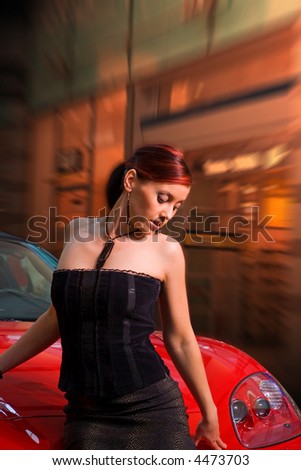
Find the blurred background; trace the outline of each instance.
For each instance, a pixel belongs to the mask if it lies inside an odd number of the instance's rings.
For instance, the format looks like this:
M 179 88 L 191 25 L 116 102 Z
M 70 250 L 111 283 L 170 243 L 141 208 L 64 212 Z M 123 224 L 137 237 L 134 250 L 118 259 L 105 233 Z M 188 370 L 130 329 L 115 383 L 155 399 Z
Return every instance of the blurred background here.
M 105 184 L 112 169 L 142 143 L 168 143 L 182 148 L 193 173 L 194 186 L 181 214 L 189 217 L 182 243 L 187 261 L 187 285 L 192 322 L 196 333 L 221 339 L 240 347 L 254 356 L 281 380 L 300 406 L 301 398 L 301 123 L 300 73 L 301 69 L 301 0 L 109 0 L 2 0 L 0 25 L 0 230 L 33 239 L 57 256 L 61 250 L 66 222 L 77 216 L 96 216 L 105 209 Z

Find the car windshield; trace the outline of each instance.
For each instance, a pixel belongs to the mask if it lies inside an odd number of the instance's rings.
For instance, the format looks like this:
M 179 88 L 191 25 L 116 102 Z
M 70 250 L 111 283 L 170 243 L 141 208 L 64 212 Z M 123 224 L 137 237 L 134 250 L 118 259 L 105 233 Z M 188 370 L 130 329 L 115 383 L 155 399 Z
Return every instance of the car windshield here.
M 52 272 L 55 267 L 55 259 L 44 250 L 31 244 L 19 244 L 14 241 L 4 240 L 0 240 L 0 320 L 11 321 L 21 320 L 26 321 L 33 321 L 39 317 L 50 305 L 50 289 L 52 276 Z

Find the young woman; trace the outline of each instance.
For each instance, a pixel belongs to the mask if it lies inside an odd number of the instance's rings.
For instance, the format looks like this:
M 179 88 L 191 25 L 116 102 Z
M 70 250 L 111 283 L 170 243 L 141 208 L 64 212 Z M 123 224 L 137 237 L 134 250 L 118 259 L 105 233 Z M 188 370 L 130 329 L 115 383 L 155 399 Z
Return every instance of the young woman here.
M 217 411 L 210 392 L 200 352 L 190 323 L 185 283 L 185 266 L 183 253 L 179 243 L 159 231 L 174 215 L 189 193 L 191 185 L 191 175 L 181 152 L 167 145 L 154 145 L 138 148 L 132 157 L 114 171 L 108 183 L 108 199 L 111 209 L 107 217 L 95 219 L 82 219 L 70 224 L 69 236 L 53 276 L 52 289 L 52 305 L 15 344 L 0 357 L 0 371 L 5 372 L 40 352 L 61 337 L 63 354 L 58 388 L 66 392 L 65 449 L 193 449 L 201 438 L 206 439 L 215 450 L 227 447 L 220 437 Z M 154 309 L 158 298 L 162 321 L 164 345 L 200 407 L 202 417 L 193 440 L 190 436 L 184 402 L 177 383 L 171 378 L 167 368 L 151 344 L 149 336 L 154 329 Z

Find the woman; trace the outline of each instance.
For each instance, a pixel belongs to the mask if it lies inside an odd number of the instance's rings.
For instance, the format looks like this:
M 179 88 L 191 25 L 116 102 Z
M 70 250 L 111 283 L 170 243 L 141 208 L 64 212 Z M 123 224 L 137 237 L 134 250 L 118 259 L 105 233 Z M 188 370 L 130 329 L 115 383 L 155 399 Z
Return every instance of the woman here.
M 185 265 L 182 251 L 178 242 L 158 232 L 174 215 L 189 193 L 191 185 L 191 175 L 181 152 L 167 145 L 155 145 L 138 148 L 133 156 L 113 172 L 108 185 L 108 201 L 112 209 L 107 217 L 95 219 L 81 219 L 70 224 L 70 236 L 64 247 L 52 284 L 52 305 L 16 343 L 0 357 L 0 371 L 5 372 L 41 351 L 61 337 L 63 352 L 59 388 L 65 392 L 68 403 L 66 407 L 65 449 L 193 449 L 201 438 L 206 439 L 214 449 L 226 448 L 219 434 L 217 411 L 210 392 L 200 352 L 190 323 L 185 283 Z M 168 370 L 150 342 L 149 335 L 154 330 L 154 307 L 159 297 L 164 343 L 167 350 L 198 404 L 203 415 L 193 441 L 190 436 L 183 399 L 177 383 L 170 378 Z

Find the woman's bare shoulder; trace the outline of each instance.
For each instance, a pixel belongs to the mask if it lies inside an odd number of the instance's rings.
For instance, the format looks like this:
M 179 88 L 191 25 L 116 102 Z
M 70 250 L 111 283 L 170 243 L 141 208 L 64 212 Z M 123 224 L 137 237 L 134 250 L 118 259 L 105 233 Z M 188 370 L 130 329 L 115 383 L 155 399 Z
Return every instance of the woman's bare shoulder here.
M 170 254 L 179 255 L 182 253 L 182 248 L 179 242 L 174 238 L 169 235 L 168 235 L 161 233 L 158 236 L 159 245 L 161 250 L 169 256 Z
M 102 236 L 104 226 L 104 222 L 105 218 L 87 217 L 77 217 L 72 219 L 66 228 L 66 235 L 67 233 L 66 241 L 73 242 L 82 242 L 82 243 L 94 241 Z
M 160 253 L 162 261 L 162 265 L 164 266 L 164 276 L 165 278 L 171 274 L 177 271 L 182 271 L 185 266 L 185 262 L 183 250 L 181 244 L 174 238 L 164 234 L 160 234 L 159 241 L 159 245 Z
M 99 219 L 90 217 L 84 218 L 82 217 L 72 220 L 68 226 L 66 233 L 65 243 L 59 260 L 58 269 L 76 269 L 85 268 L 90 269 L 95 267 L 96 259 L 98 251 L 101 249 L 101 238 L 100 234 L 102 221 Z

